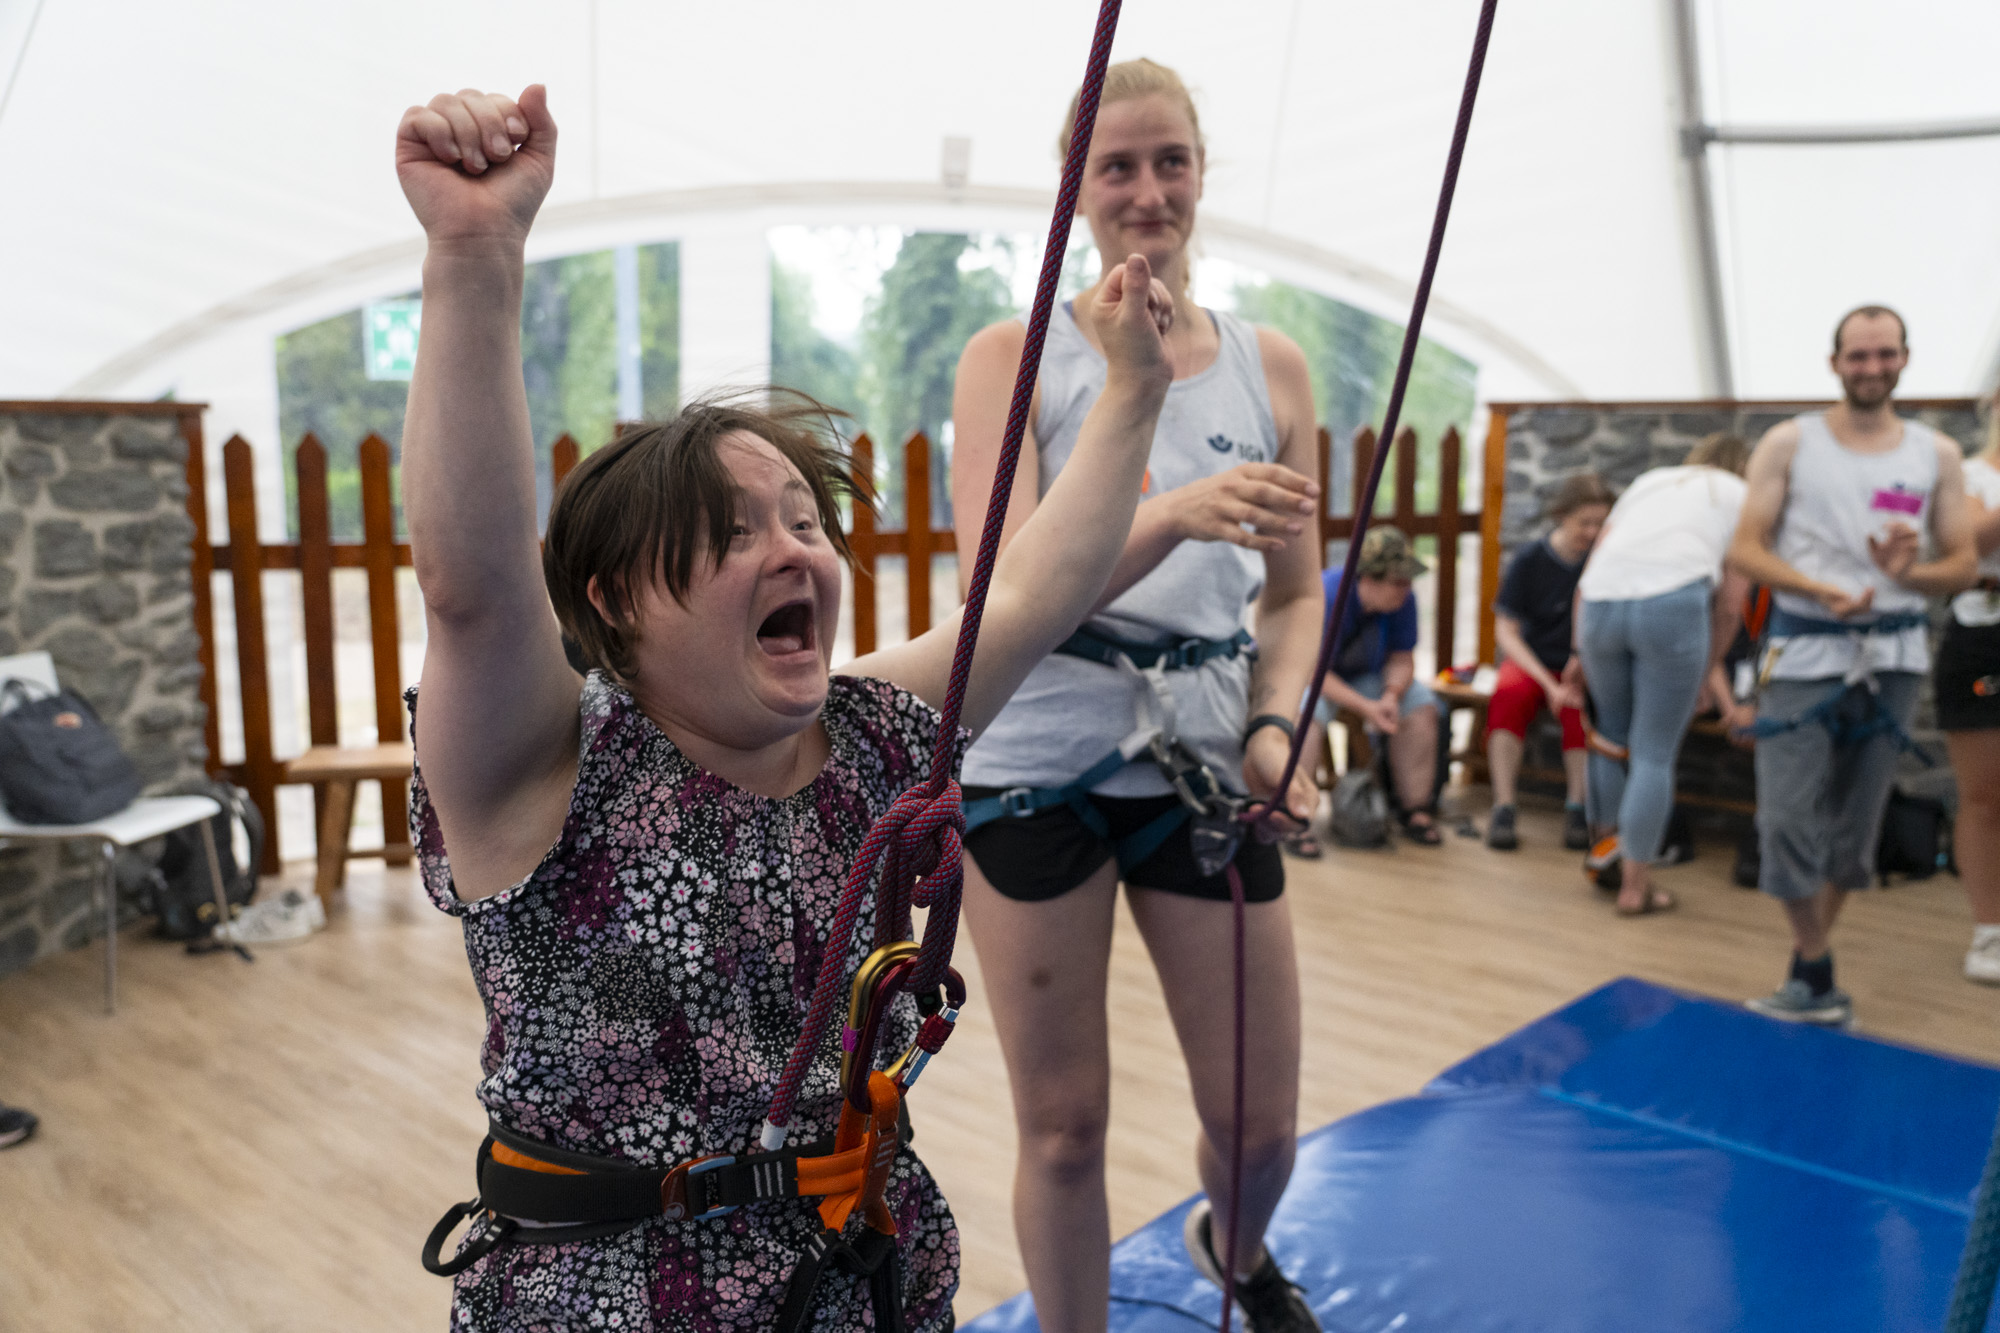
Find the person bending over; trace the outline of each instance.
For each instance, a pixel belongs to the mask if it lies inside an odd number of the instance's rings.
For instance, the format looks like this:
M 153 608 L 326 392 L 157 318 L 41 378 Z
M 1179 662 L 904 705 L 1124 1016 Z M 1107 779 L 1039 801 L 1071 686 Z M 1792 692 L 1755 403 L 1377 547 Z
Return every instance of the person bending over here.
M 1354 604 L 1347 609 L 1341 640 L 1316 709 L 1307 755 L 1319 754 L 1324 731 L 1341 707 L 1361 716 L 1373 737 L 1385 738 L 1399 821 L 1412 842 L 1433 846 L 1441 843 L 1434 800 L 1438 785 L 1439 708 L 1434 693 L 1416 674 L 1413 650 L 1419 641 L 1418 610 L 1412 583 L 1428 569 L 1412 550 L 1407 536 L 1394 526 L 1378 525 L 1367 531 L 1358 564 Z M 1339 596 L 1343 570 L 1331 567 L 1323 575 L 1327 605 L 1331 609 Z
M 1972 943 L 1963 963 L 1967 979 L 2000 986 L 2000 396 L 1989 402 L 1988 438 L 1982 451 L 1964 464 L 1968 506 L 1978 558 L 1978 585 L 1954 597 L 1937 654 L 1933 684 L 1939 726 L 1945 734 L 1959 794 L 1952 849 L 1975 922 Z
M 539 84 L 515 99 L 467 90 L 405 113 L 396 147 L 402 186 L 426 234 L 425 329 L 404 434 L 406 500 L 429 635 L 423 682 L 409 694 L 417 759 L 411 815 L 424 883 L 437 906 L 459 917 L 488 1020 L 478 1091 L 499 1141 L 643 1169 L 756 1150 L 760 1121 L 801 1026 L 842 881 L 869 825 L 902 791 L 925 780 L 958 621 L 828 673 L 844 576 L 838 506 L 848 462 L 824 440 L 824 414 L 796 406 L 699 401 L 665 424 L 632 430 L 586 457 L 557 492 L 538 554 L 534 460 L 519 348 L 524 242 L 553 175 L 557 130 Z M 1173 363 L 1163 332 L 1174 302 L 1135 255 L 1076 304 L 1106 362 L 1104 394 L 1081 424 L 1072 461 L 998 565 L 962 716 L 981 731 L 1032 667 L 1090 611 L 1123 547 Z M 683 1221 L 657 1216 L 591 1240 L 534 1245 L 534 1221 L 476 1217 L 466 1245 L 512 1235 L 455 1279 L 454 1330 L 584 1328 L 771 1330 L 791 1271 L 822 1227 L 811 1201 L 795 1197 Z M 949 1328 L 959 1249 L 954 1222 L 929 1174 L 906 1148 L 895 1160 L 886 1198 L 896 1221 L 900 1303 L 911 1330 Z M 805 1327 L 847 1331 L 869 1317 L 869 1281 L 828 1268 Z M 831 1133 L 840 1099 L 831 1047 L 805 1080 L 792 1132 L 800 1144 Z M 905 996 L 893 1017 L 890 1050 L 911 1039 L 916 1017 Z M 565 661 L 560 630 L 575 638 L 593 668 L 582 678 Z M 860 964 L 874 930 L 866 910 L 844 965 Z
M 1751 456 L 1745 505 L 1728 557 L 1733 568 L 1774 592 L 1760 674 L 1755 756 L 1761 888 L 1783 905 L 1794 945 L 1788 977 L 1774 994 L 1747 1002 L 1772 1017 L 1830 1025 L 1852 1022 L 1852 1000 L 1836 986 L 1830 933 L 1849 892 L 1869 886 L 1881 820 L 1929 659 L 1927 596 L 1961 591 L 1975 581 L 1976 561 L 1959 448 L 1940 433 L 1896 415 L 1891 396 L 1910 354 L 1902 318 L 1883 306 L 1852 310 L 1836 324 L 1830 365 L 1842 384 L 1842 400 L 1824 412 L 1806 413 L 1770 428 Z M 1936 558 L 1919 559 L 1926 534 Z
M 1502 850 L 1517 849 L 1516 793 L 1527 729 L 1544 708 L 1556 712 L 1561 725 L 1566 794 L 1563 840 L 1566 847 L 1581 851 L 1591 845 L 1585 809 L 1587 741 L 1580 693 L 1560 680 L 1571 659 L 1575 590 L 1585 562 L 1614 499 L 1607 486 L 1593 473 L 1576 473 L 1562 481 L 1546 508 L 1554 524 L 1544 537 L 1521 547 L 1511 559 L 1495 605 L 1495 639 L 1503 655 L 1487 716 L 1487 753 L 1494 801 L 1486 834 L 1487 846 Z
M 1619 912 L 1630 916 L 1671 908 L 1675 899 L 1652 882 L 1651 867 L 1658 860 L 1674 801 L 1676 764 L 1683 737 L 1705 691 L 1728 720 L 1736 720 L 1736 704 L 1721 662 L 1740 618 L 1746 585 L 1740 574 L 1723 575 L 1723 563 L 1741 515 L 1748 449 L 1740 437 L 1718 433 L 1699 442 L 1681 466 L 1653 469 L 1640 475 L 1615 503 L 1580 578 L 1578 652 L 1570 677 L 1587 686 L 1600 737 L 1627 752 L 1622 761 L 1598 752 L 1589 753 L 1589 807 L 1600 871 L 1600 886 L 1616 869 Z
M 1303 820 L 1318 798 L 1305 765 L 1288 793 L 1273 793 L 1287 755 L 1294 709 L 1308 688 L 1321 622 L 1313 409 L 1304 354 L 1285 337 L 1198 307 L 1186 292 L 1204 152 L 1192 100 L 1173 71 L 1143 59 L 1110 67 L 1078 202 L 1103 256 L 1140 252 L 1175 295 L 1175 374 L 1152 444 L 1144 496 L 1114 575 L 1082 631 L 1039 667 L 966 758 L 967 808 L 996 815 L 966 835 L 966 911 L 1008 1067 L 1019 1135 L 1015 1225 L 1041 1328 L 1054 1333 L 1106 1328 L 1110 1234 L 1103 1171 L 1109 1076 L 1106 981 L 1119 879 L 1159 974 L 1191 1077 L 1201 1128 L 1196 1161 L 1215 1216 L 1227 1218 L 1233 1051 L 1230 888 L 1224 875 L 1200 870 L 1185 809 L 1155 761 L 1122 748 L 1146 730 L 1172 741 L 1171 766 L 1240 794 L 1278 798 Z M 1315 1329 L 1311 1313 L 1261 1246 L 1265 1226 L 1290 1174 L 1296 1127 L 1300 1003 L 1280 853 L 1248 836 L 1234 854 L 1248 896 L 1248 1093 L 1237 1295 L 1254 1330 Z M 1086 414 L 1104 411 L 1107 350 L 1084 312 L 1110 271 L 1052 321 L 1006 525 L 1009 551 L 1033 539 L 1027 527 L 1076 465 L 1074 442 Z M 973 531 L 984 512 L 1024 329 L 1012 320 L 976 334 L 960 359 L 955 399 L 954 507 Z M 1227 1238 L 1197 1206 L 1187 1235 L 1196 1266 L 1219 1282 Z M 1257 609 L 1254 660 L 1244 619 Z

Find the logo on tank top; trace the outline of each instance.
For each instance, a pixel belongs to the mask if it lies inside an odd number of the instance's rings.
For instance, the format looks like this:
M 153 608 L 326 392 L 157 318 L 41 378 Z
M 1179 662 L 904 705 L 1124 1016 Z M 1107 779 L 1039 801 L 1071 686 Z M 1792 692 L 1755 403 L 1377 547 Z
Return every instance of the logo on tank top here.
M 1900 482 L 1896 482 L 1891 488 L 1877 489 L 1871 503 L 1871 510 L 1907 515 L 1913 517 L 1921 515 L 1927 493 L 1909 490 Z
M 1263 447 L 1255 444 L 1232 441 L 1225 434 L 1218 433 L 1207 437 L 1206 444 L 1217 452 L 1224 454 L 1234 453 L 1237 457 L 1250 462 L 1263 462 L 1266 457 Z

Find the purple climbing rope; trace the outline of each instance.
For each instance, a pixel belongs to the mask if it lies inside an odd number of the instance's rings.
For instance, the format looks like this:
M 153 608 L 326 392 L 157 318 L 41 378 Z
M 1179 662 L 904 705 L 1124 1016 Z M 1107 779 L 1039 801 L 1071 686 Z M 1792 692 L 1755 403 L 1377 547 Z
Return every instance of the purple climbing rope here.
M 1362 533 L 1371 514 L 1408 386 L 1423 319 L 1439 259 L 1497 7 L 1497 0 L 1483 2 L 1427 251 L 1381 431 L 1366 484 L 1354 505 L 1355 522 L 1344 562 L 1340 598 L 1327 610 L 1312 686 L 1305 697 L 1285 769 L 1269 801 L 1247 807 L 1242 818 L 1255 825 L 1269 820 L 1287 790 L 1300 762 L 1319 691 L 1332 662 L 1346 610 L 1352 604 Z M 1227 1225 L 1222 1253 L 1223 1293 L 1218 1333 L 1230 1333 L 1236 1275 L 1238 1271 L 1247 1081 L 1246 1056 L 1246 931 L 1244 886 L 1233 862 L 1227 869 L 1233 905 L 1234 1028 L 1233 1111 L 1229 1160 L 1230 1184 Z M 1211 1211 L 1211 1251 L 1214 1237 Z
M 1268 821 L 1288 788 L 1302 757 L 1319 692 L 1333 660 L 1340 633 L 1354 599 L 1361 538 L 1372 513 L 1408 387 L 1421 330 L 1441 252 L 1497 7 L 1497 0 L 1483 0 L 1470 60 L 1425 259 L 1406 329 L 1389 400 L 1365 486 L 1353 505 L 1354 525 L 1344 560 L 1340 595 L 1327 611 L 1312 684 L 1304 699 L 1286 766 L 1270 800 L 1249 807 L 1243 816 L 1248 822 Z
M 774 1093 L 762 1141 L 767 1148 L 777 1147 L 790 1123 L 803 1077 L 820 1053 L 845 981 L 845 960 L 856 923 L 879 866 L 877 944 L 909 935 L 911 906 L 929 909 L 917 963 L 907 976 L 906 989 L 923 994 L 941 984 L 953 953 L 962 887 L 961 840 L 964 824 L 960 787 L 952 776 L 959 753 L 959 720 L 1048 327 L 1122 0 L 1102 0 L 1050 227 L 986 517 L 971 578 L 927 782 L 902 794 L 869 831 L 845 883 L 824 950 L 814 992 L 794 1050 Z

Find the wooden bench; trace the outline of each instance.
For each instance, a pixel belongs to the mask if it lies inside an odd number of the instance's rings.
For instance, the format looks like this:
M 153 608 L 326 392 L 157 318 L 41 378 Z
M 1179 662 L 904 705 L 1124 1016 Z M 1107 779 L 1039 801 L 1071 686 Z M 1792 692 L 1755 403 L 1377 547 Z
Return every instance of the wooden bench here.
M 324 903 L 343 885 L 351 833 L 355 784 L 372 778 L 385 784 L 409 781 L 413 766 L 413 747 L 408 741 L 365 747 L 314 746 L 284 765 L 284 783 L 313 783 L 319 796 L 320 818 L 317 833 L 317 860 L 314 889 Z M 392 865 L 408 864 L 412 854 L 405 831 L 385 828 L 384 858 Z

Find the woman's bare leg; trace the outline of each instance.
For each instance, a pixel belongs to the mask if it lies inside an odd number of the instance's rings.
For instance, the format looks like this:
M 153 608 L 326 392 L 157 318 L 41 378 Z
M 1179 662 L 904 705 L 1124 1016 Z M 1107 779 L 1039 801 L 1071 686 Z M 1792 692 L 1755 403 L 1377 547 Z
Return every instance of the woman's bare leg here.
M 1213 1243 L 1218 1256 L 1226 1253 L 1233 1110 L 1234 1022 L 1231 904 L 1158 891 L 1128 890 L 1128 900 L 1158 972 L 1187 1065 L 1202 1131 L 1197 1148 L 1197 1167 L 1213 1209 Z M 1239 1277 L 1254 1271 L 1263 1255 L 1263 1233 L 1289 1179 L 1295 1152 L 1300 1050 L 1300 998 L 1289 906 L 1283 897 L 1246 907 L 1246 1095 Z
M 1959 813 L 1954 825 L 1954 850 L 1961 879 L 1977 924 L 2000 925 L 2000 730 L 1948 731 L 1946 738 L 1959 792 Z
M 1109 862 L 1076 889 L 1051 901 L 1025 903 L 1006 898 L 993 888 L 967 853 L 963 907 L 1006 1062 L 1018 1133 L 1013 1203 L 1017 1239 L 1041 1327 L 1049 1333 L 1103 1333 L 1108 1315 L 1110 1229 L 1104 1174 L 1110 1079 L 1105 998 L 1117 879 L 1115 863 Z

